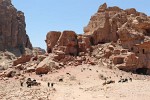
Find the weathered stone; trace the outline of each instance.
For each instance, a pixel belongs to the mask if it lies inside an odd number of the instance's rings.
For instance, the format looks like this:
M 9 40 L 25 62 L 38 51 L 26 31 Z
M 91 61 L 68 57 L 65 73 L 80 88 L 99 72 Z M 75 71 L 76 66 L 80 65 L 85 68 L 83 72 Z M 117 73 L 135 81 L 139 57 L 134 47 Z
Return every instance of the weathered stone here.
M 42 62 L 40 62 L 35 70 L 35 73 L 38 74 L 47 74 L 49 72 L 54 70 L 55 69 L 59 69 L 58 65 L 56 65 L 56 63 L 52 61 L 50 57 L 45 58 Z
M 17 64 L 19 65 L 15 66 L 16 69 L 23 70 L 25 68 L 21 65 L 23 64 Z
M 78 51 L 81 52 L 87 53 L 89 49 L 90 53 L 91 51 L 91 46 L 90 37 L 83 35 L 79 35 L 78 38 Z
M 118 31 L 119 38 L 121 42 L 121 44 L 124 48 L 128 49 L 132 48 L 135 44 L 140 44 L 144 39 L 144 35 L 142 34 L 137 34 L 139 33 L 135 31 L 133 32 L 132 30 L 132 32 L 123 26 L 124 27 L 121 27 Z
M 34 47 L 33 50 L 34 55 L 43 55 L 47 52 L 45 50 L 39 47 Z
M 130 67 L 131 69 L 131 67 L 135 68 L 138 67 L 139 60 L 138 57 L 137 58 L 135 54 L 131 54 L 129 55 L 125 58 L 125 63 L 127 67 L 128 65 L 128 69 Z
M 49 43 L 47 42 L 47 46 L 55 55 L 54 57 L 55 61 L 62 62 L 63 62 L 65 66 L 66 64 L 73 65 L 80 65 L 82 61 L 81 58 L 79 59 L 74 58 L 73 56 L 86 56 L 87 54 L 92 55 L 97 58 L 97 60 L 101 59 L 103 63 L 103 57 L 108 58 L 104 60 L 109 63 L 104 64 L 105 65 L 107 66 L 115 64 L 119 69 L 126 70 L 132 70 L 138 68 L 150 68 L 150 62 L 149 64 L 150 54 L 150 47 L 149 43 L 150 39 L 150 17 L 143 13 L 137 11 L 133 8 L 124 10 L 116 6 L 112 7 L 107 7 L 107 3 L 103 3 L 99 8 L 96 14 L 95 14 L 91 17 L 89 22 L 87 26 L 85 27 L 84 28 L 84 34 L 82 35 L 78 35 L 74 33 L 76 32 L 70 31 L 65 31 L 61 33 L 59 33 L 58 37 L 52 47 L 48 46 Z M 91 60 L 86 59 L 83 63 L 87 63 Z M 53 36 L 49 38 L 46 40 L 48 41 L 52 40 Z
M 25 26 L 26 28 L 25 19 L 23 12 L 19 11 L 17 11 L 17 9 L 11 4 L 11 0 L 1 0 L 0 5 L 0 41 L 1 39 L 0 44 L 0 50 L 3 51 L 7 50 L 15 54 L 15 55 L 19 56 L 25 52 L 25 48 L 29 48 L 32 49 L 32 46 L 29 39 L 28 35 L 26 33 Z
M 60 60 L 65 58 L 65 53 L 61 51 L 55 51 L 56 56 L 55 54 L 54 57 L 54 61 L 60 61 Z
M 64 54 L 68 54 L 73 55 L 75 56 L 78 55 L 77 44 L 78 46 L 77 41 L 77 36 L 75 32 L 71 31 L 66 31 L 62 32 L 62 33 L 57 43 L 57 46 L 65 46 L 66 47 L 64 51 L 62 51 L 66 53 Z
M 5 73 L 5 77 L 9 77 L 10 78 L 15 76 L 16 75 L 16 71 L 11 69 L 8 69 Z
M 78 55 L 78 47 L 77 34 L 73 31 L 63 31 L 62 33 L 60 32 L 56 32 L 52 31 L 48 33 L 46 38 L 47 48 L 47 52 L 49 53 L 53 52 L 54 53 L 59 51 L 63 52 L 67 55 L 71 55 L 76 56 Z
M 131 9 L 126 9 L 125 11 L 127 14 L 128 15 L 134 14 L 135 16 L 137 13 L 137 12 L 135 8 L 129 8 Z
M 116 55 L 120 55 L 120 53 L 121 51 L 117 49 L 113 51 L 113 54 Z
M 108 49 L 112 51 L 114 50 L 114 46 L 110 45 L 109 45 Z
M 104 56 L 103 57 L 109 58 L 112 54 L 112 52 L 108 49 L 107 48 L 104 52 Z
M 114 56 L 113 58 L 113 62 L 115 65 L 118 64 L 123 64 L 124 62 L 124 58 L 126 57 L 120 56 Z
M 47 51 L 49 53 L 51 53 L 54 46 L 56 45 L 59 38 L 61 34 L 61 32 L 53 31 L 49 31 L 51 32 L 48 32 L 46 37 Z
M 14 67 L 15 66 L 19 64 L 23 64 L 24 63 L 29 62 L 32 57 L 31 55 L 22 55 L 22 56 L 18 58 L 18 59 L 13 62 Z
M 127 54 L 128 50 L 126 49 L 122 49 L 121 52 L 123 54 Z
M 99 7 L 98 12 L 104 12 L 107 8 L 107 4 L 105 3 L 103 4 Z
M 31 72 L 35 72 L 35 67 L 27 67 L 26 72 L 31 73 Z

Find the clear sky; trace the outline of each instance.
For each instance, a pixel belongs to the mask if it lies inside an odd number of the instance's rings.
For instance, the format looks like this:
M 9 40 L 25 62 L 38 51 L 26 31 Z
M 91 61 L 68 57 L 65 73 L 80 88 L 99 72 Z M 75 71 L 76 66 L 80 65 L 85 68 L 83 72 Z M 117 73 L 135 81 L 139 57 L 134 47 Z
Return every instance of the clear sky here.
M 26 29 L 27 33 L 29 36 L 33 46 L 36 47 L 40 47 L 44 49 L 46 49 L 46 45 L 44 40 L 45 40 L 47 32 L 52 31 L 75 30 L 74 31 L 77 33 L 83 33 L 83 27 L 87 25 L 91 16 L 95 13 L 96 13 L 99 6 L 105 2 L 106 2 L 108 6 L 117 6 L 123 9 L 130 8 L 136 8 L 137 10 L 138 11 L 146 13 L 148 15 L 150 15 L 150 0 L 12 0 L 13 5 L 19 10 L 23 11 L 25 15 L 26 19 Z

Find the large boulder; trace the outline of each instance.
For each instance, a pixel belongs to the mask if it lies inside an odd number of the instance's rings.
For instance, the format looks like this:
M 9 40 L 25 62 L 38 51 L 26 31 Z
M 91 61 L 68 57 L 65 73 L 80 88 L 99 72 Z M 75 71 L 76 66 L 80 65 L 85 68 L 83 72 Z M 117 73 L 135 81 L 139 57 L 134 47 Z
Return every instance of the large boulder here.
M 90 53 L 91 51 L 91 43 L 90 39 L 91 37 L 84 35 L 78 35 L 77 40 L 78 38 L 78 51 L 80 52 L 84 52 L 85 53 L 89 51 Z
M 113 58 L 113 62 L 115 65 L 119 64 L 123 64 L 124 62 L 125 57 L 123 56 L 114 56 Z
M 49 57 L 45 58 L 42 62 L 39 63 L 35 70 L 35 73 L 38 74 L 47 74 L 49 72 L 54 70 L 55 69 L 59 69 L 58 64 L 55 63 L 57 62 L 52 61 L 51 57 Z
M 19 64 L 23 64 L 24 63 L 29 62 L 32 57 L 32 55 L 22 55 L 22 56 L 18 58 L 18 59 L 13 62 L 14 67 L 15 66 Z
M 56 45 L 59 38 L 61 34 L 61 32 L 55 31 L 51 31 L 47 33 L 46 40 L 45 39 L 47 46 L 47 52 L 50 53 L 51 53 L 54 46 Z
M 65 48 L 63 52 L 65 52 L 65 54 L 78 55 L 77 44 L 77 36 L 75 32 L 73 31 L 63 31 L 58 41 L 57 42 L 57 46 L 64 46 Z
M 64 52 L 66 55 L 78 55 L 78 49 L 77 34 L 73 31 L 63 31 L 62 33 L 60 32 L 52 31 L 48 33 L 46 37 L 47 51 L 49 53 L 53 52 L 54 53 L 58 51 Z
M 132 68 L 138 68 L 139 66 L 138 65 L 140 62 L 139 58 L 133 53 L 129 54 L 125 59 L 126 66 L 129 68 L 127 69 Z
M 23 49 L 28 48 L 32 49 L 32 44 L 31 46 L 30 40 L 27 34 L 26 33 L 25 27 L 26 29 L 25 18 L 24 13 L 20 11 L 16 11 L 18 10 L 11 4 L 11 0 L 0 0 L 0 41 L 1 39 L 0 44 L 0 51 L 4 51 L 7 50 L 12 52 L 16 55 L 19 56 L 24 53 L 25 50 Z

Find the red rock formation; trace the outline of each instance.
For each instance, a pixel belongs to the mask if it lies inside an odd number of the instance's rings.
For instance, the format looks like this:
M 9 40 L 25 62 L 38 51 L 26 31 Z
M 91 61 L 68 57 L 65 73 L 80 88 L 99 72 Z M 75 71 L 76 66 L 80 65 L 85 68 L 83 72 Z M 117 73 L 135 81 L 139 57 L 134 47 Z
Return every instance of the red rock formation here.
M 49 57 L 45 58 L 42 62 L 40 62 L 35 70 L 36 74 L 47 74 L 49 72 L 54 70 L 55 69 L 59 69 L 58 64 L 57 64 L 51 60 L 51 57 Z
M 47 52 L 50 53 L 51 53 L 54 46 L 56 45 L 59 38 L 61 34 L 61 32 L 53 31 L 51 31 L 47 33 L 46 40 L 45 39 L 47 46 Z
M 92 39 L 91 44 L 92 42 L 95 46 L 96 45 L 100 43 L 112 42 L 112 41 L 120 45 L 122 49 L 127 49 L 124 51 L 118 50 L 120 49 L 116 47 L 116 48 L 110 51 L 111 50 L 105 50 L 104 53 L 104 57 L 109 58 L 107 59 L 113 58 L 113 63 L 119 67 L 119 68 L 127 70 L 128 69 L 134 69 L 138 68 L 147 67 L 149 68 L 149 61 L 150 55 L 149 51 L 150 31 L 150 17 L 143 13 L 141 13 L 137 11 L 133 8 L 124 10 L 119 8 L 120 7 L 107 7 L 107 5 L 105 2 L 104 4 L 100 6 L 96 14 L 92 16 L 89 23 L 84 29 L 85 34 L 91 35 Z M 133 54 L 128 53 L 128 51 L 133 52 Z M 113 51 L 113 55 L 112 53 Z
M 19 64 L 23 64 L 24 63 L 29 62 L 32 57 L 31 55 L 22 55 L 22 56 L 13 62 L 14 67 L 15 66 Z
M 6 50 L 10 51 L 19 55 L 19 54 L 23 54 L 24 52 L 24 48 L 28 48 L 32 49 L 32 46 L 29 39 L 28 35 L 26 33 L 25 26 L 26 28 L 25 19 L 23 12 L 19 11 L 17 11 L 17 9 L 11 4 L 11 0 L 0 0 L 0 41 L 1 39 L 0 44 L 0 50 L 2 51 Z
M 95 14 L 91 17 L 90 21 L 86 27 L 84 27 L 84 32 L 86 32 L 82 35 L 78 35 L 76 34 L 72 31 L 65 31 L 61 33 L 59 32 L 51 32 L 47 34 L 47 44 L 48 52 L 51 51 L 55 53 L 57 55 L 53 58 L 56 58 L 58 62 L 62 59 L 66 60 L 65 59 L 65 55 L 82 55 L 82 56 L 86 53 L 91 52 L 92 46 L 99 44 L 102 44 L 110 42 L 113 44 L 111 46 L 105 47 L 100 51 L 101 55 L 96 55 L 97 58 L 101 58 L 101 59 L 105 58 L 105 61 L 109 60 L 110 64 L 113 64 L 119 68 L 123 70 L 131 70 L 139 68 L 150 68 L 150 62 L 149 64 L 150 55 L 150 51 L 149 53 L 150 47 L 149 43 L 150 39 L 150 17 L 143 13 L 137 11 L 133 8 L 124 10 L 116 6 L 112 7 L 107 7 L 107 5 L 105 2 L 104 4 L 100 6 L 96 14 Z M 100 50 L 95 50 L 95 51 L 99 51 Z M 52 33 L 54 34 L 56 35 L 52 35 Z M 96 49 L 98 48 L 93 48 Z
M 80 52 L 84 52 L 85 53 L 89 51 L 90 53 L 91 51 L 91 44 L 90 37 L 85 35 L 78 35 L 78 39 L 77 37 L 78 41 L 78 51 Z
M 59 45 L 60 49 L 58 49 L 62 51 L 66 54 L 74 55 L 78 55 L 77 42 L 77 36 L 75 32 L 73 31 L 63 31 L 59 38 L 59 41 L 58 39 L 57 44 L 55 50 L 56 50 Z
M 47 52 L 50 53 L 52 52 L 58 55 L 59 55 L 59 52 L 62 52 L 67 55 L 74 55 L 74 56 L 78 55 L 78 50 L 79 52 L 78 47 L 78 43 L 77 34 L 73 31 L 65 31 L 61 32 L 63 33 L 59 32 L 52 31 L 48 33 L 46 37 L 47 48 Z

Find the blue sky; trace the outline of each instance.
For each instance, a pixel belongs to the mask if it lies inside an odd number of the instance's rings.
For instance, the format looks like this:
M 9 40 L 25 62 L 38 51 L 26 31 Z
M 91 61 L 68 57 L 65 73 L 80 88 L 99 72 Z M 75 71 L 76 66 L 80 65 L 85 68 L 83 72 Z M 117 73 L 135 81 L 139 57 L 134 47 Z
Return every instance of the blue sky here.
M 136 8 L 137 10 L 138 11 L 146 13 L 148 15 L 150 15 L 150 10 L 149 6 L 150 2 L 149 0 L 12 0 L 13 5 L 19 10 L 23 11 L 25 15 L 26 21 L 26 30 L 34 47 L 40 47 L 46 49 L 46 45 L 44 41 L 46 37 L 47 32 L 52 31 L 75 30 L 74 31 L 79 34 L 83 33 L 83 27 L 87 25 L 91 16 L 95 13 L 96 13 L 99 6 L 105 2 L 106 2 L 108 6 L 118 6 L 123 9 L 130 8 Z

